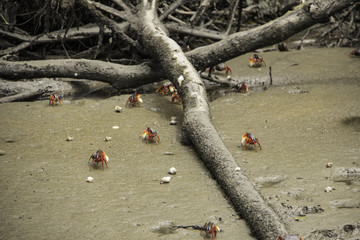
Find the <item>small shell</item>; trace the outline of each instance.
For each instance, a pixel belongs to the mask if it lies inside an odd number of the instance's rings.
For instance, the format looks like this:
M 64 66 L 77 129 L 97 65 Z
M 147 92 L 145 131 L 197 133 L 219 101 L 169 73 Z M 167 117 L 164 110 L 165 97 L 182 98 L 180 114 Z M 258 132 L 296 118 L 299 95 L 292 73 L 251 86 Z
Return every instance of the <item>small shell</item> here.
M 121 113 L 122 112 L 122 108 L 121 107 L 117 105 L 116 107 L 115 105 L 115 112 L 117 112 Z
M 236 167 L 235 170 L 236 171 L 241 171 L 241 168 L 240 167 Z
M 89 176 L 86 181 L 87 182 L 92 183 L 93 181 L 93 177 L 91 177 Z
M 328 162 L 326 165 L 326 168 L 330 168 L 334 165 L 333 164 L 332 162 Z
M 115 129 L 119 129 L 119 126 L 114 126 L 111 128 Z
M 109 141 L 113 138 L 111 137 L 110 137 L 106 136 L 104 140 L 105 141 Z
M 75 139 L 72 137 L 68 136 L 66 140 L 67 141 L 73 141 Z
M 327 193 L 331 192 L 333 189 L 332 187 L 328 186 L 326 187 L 325 187 L 324 191 Z
M 169 183 L 171 179 L 171 177 L 163 177 L 160 182 L 160 184 Z
M 175 175 L 177 173 L 177 169 L 174 167 L 172 167 L 170 168 L 168 173 L 172 175 Z
M 177 123 L 176 117 L 171 117 L 170 124 L 171 125 L 176 125 Z
M 183 75 L 180 75 L 178 79 L 177 80 L 179 84 L 180 87 L 182 83 L 183 80 L 184 82 L 184 78 Z

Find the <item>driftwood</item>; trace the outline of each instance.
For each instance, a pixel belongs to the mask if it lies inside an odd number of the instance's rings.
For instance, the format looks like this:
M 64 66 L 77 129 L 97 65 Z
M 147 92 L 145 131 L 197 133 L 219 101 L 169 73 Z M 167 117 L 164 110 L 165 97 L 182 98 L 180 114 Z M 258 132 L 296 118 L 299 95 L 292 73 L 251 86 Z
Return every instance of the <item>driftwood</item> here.
M 160 23 L 155 16 L 155 0 L 151 7 L 145 3 L 140 18 L 142 37 L 142 42 L 147 52 L 160 62 L 161 67 L 165 70 L 167 76 L 179 90 L 183 99 L 184 113 L 183 127 L 186 132 L 188 137 L 200 155 L 205 164 L 210 170 L 235 207 L 236 211 L 247 221 L 251 228 L 260 239 L 275 239 L 279 236 L 285 234 L 286 230 L 279 218 L 269 206 L 241 170 L 237 170 L 238 165 L 233 157 L 224 144 L 221 138 L 214 127 L 211 122 L 211 116 L 206 94 L 206 89 L 196 70 L 182 51 L 180 46 L 166 35 Z

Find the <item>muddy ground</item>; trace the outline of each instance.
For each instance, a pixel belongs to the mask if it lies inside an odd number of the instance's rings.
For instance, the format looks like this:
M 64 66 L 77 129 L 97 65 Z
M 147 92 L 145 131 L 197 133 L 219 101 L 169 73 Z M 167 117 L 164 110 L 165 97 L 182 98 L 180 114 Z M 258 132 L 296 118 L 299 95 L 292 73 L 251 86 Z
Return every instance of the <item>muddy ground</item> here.
M 191 146 L 185 146 L 180 143 L 181 133 L 182 107 L 171 102 L 171 97 L 154 94 L 142 94 L 144 102 L 141 107 L 124 108 L 129 94 L 102 98 L 97 94 L 85 98 L 67 97 L 63 106 L 48 106 L 48 100 L 1 104 L 0 149 L 3 154 L 0 158 L 0 239 L 155 239 L 203 239 L 198 230 L 182 229 L 171 231 L 168 225 L 201 225 L 208 221 L 214 221 L 223 231 L 218 234 L 217 239 L 254 239 L 246 224 L 235 212 Z M 341 232 L 342 239 L 359 239 L 360 206 L 359 179 L 352 179 L 348 181 L 332 181 L 331 174 L 338 167 L 360 167 L 360 90 L 360 60 L 346 57 L 351 49 L 306 49 L 299 51 L 261 53 L 268 66 L 255 69 L 247 66 L 250 53 L 225 63 L 233 70 L 233 78 L 246 81 L 251 88 L 248 94 L 233 93 L 225 94 L 226 88 L 209 91 L 213 123 L 230 151 L 249 178 L 256 183 L 260 192 L 286 222 L 290 233 L 299 234 L 305 239 L 321 239 L 317 230 L 329 230 L 335 240 Z M 110 158 L 109 168 L 89 170 L 88 159 L 97 149 L 103 149 Z M 242 134 L 247 131 L 253 133 L 260 141 L 263 150 L 251 148 L 244 151 L 240 144 Z M 160 144 L 146 144 L 141 137 L 141 132 L 148 126 L 158 129 Z M 160 184 L 161 177 L 168 176 L 169 167 L 175 167 L 178 171 L 169 184 Z M 272 67 L 273 86 L 268 86 L 269 80 L 268 65 Z M 171 116 L 177 117 L 178 125 L 169 124 Z M 120 113 L 114 112 L 115 105 L 120 105 L 124 110 Z M 95 179 L 93 183 L 85 182 L 89 175 Z M 328 162 L 334 163 L 332 168 L 325 168 Z M 333 191 L 325 192 L 325 187 L 331 187 Z M 111 137 L 110 141 L 104 141 L 105 137 Z M 72 141 L 65 140 L 72 136 Z

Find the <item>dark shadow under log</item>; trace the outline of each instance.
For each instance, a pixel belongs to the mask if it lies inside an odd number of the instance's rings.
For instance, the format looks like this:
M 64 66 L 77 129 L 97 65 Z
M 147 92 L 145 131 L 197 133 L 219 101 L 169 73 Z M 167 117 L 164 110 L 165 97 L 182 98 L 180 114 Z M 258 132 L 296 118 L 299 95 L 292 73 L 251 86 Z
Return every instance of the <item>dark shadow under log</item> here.
M 263 198 L 242 171 L 238 169 L 238 164 L 225 146 L 221 138 L 212 124 L 210 111 L 207 99 L 205 87 L 198 73 L 182 51 L 179 45 L 167 36 L 162 26 L 155 16 L 155 6 L 154 0 L 151 9 L 148 4 L 144 4 L 143 9 L 140 14 L 140 23 L 139 30 L 142 34 L 142 42 L 147 52 L 159 61 L 167 76 L 179 90 L 183 99 L 184 113 L 183 127 L 187 134 L 187 136 L 194 146 L 204 162 L 229 198 L 238 214 L 246 220 L 252 230 L 259 239 L 277 239 L 277 237 L 286 233 L 285 227 L 271 207 L 265 202 Z

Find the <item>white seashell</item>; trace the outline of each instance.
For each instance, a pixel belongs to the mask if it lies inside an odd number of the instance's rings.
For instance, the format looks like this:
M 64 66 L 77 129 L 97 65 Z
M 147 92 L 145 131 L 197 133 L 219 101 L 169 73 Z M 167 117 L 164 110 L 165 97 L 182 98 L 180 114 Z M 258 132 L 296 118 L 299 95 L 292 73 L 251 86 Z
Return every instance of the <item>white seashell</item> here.
M 176 117 L 171 117 L 170 124 L 171 125 L 176 125 L 177 123 Z
M 74 73 L 74 76 L 78 76 L 78 73 Z
M 117 105 L 116 107 L 115 105 L 115 111 L 121 113 L 122 112 L 122 108 L 121 107 Z
M 93 182 L 93 178 L 89 176 L 86 181 L 87 182 L 92 183 Z
M 106 136 L 104 140 L 107 141 L 109 141 L 113 138 L 111 137 L 110 137 Z
M 119 126 L 114 126 L 111 128 L 115 129 L 119 129 Z
M 177 169 L 174 167 L 172 167 L 170 168 L 168 173 L 172 175 L 175 175 L 177 173 Z
M 235 170 L 236 171 L 241 171 L 241 168 L 240 167 L 236 167 Z
M 332 187 L 328 186 L 326 187 L 325 188 L 325 192 L 328 193 L 332 191 L 334 189 Z
M 183 80 L 184 82 L 184 78 L 183 75 L 180 75 L 178 79 L 177 80 L 179 84 L 180 87 Z
M 69 136 L 70 137 L 67 137 L 66 141 L 70 141 L 74 140 L 74 138 Z
M 328 162 L 326 165 L 326 168 L 330 168 L 334 165 L 333 164 L 332 162 Z
M 160 184 L 169 183 L 171 179 L 171 177 L 163 177 L 160 182 Z

